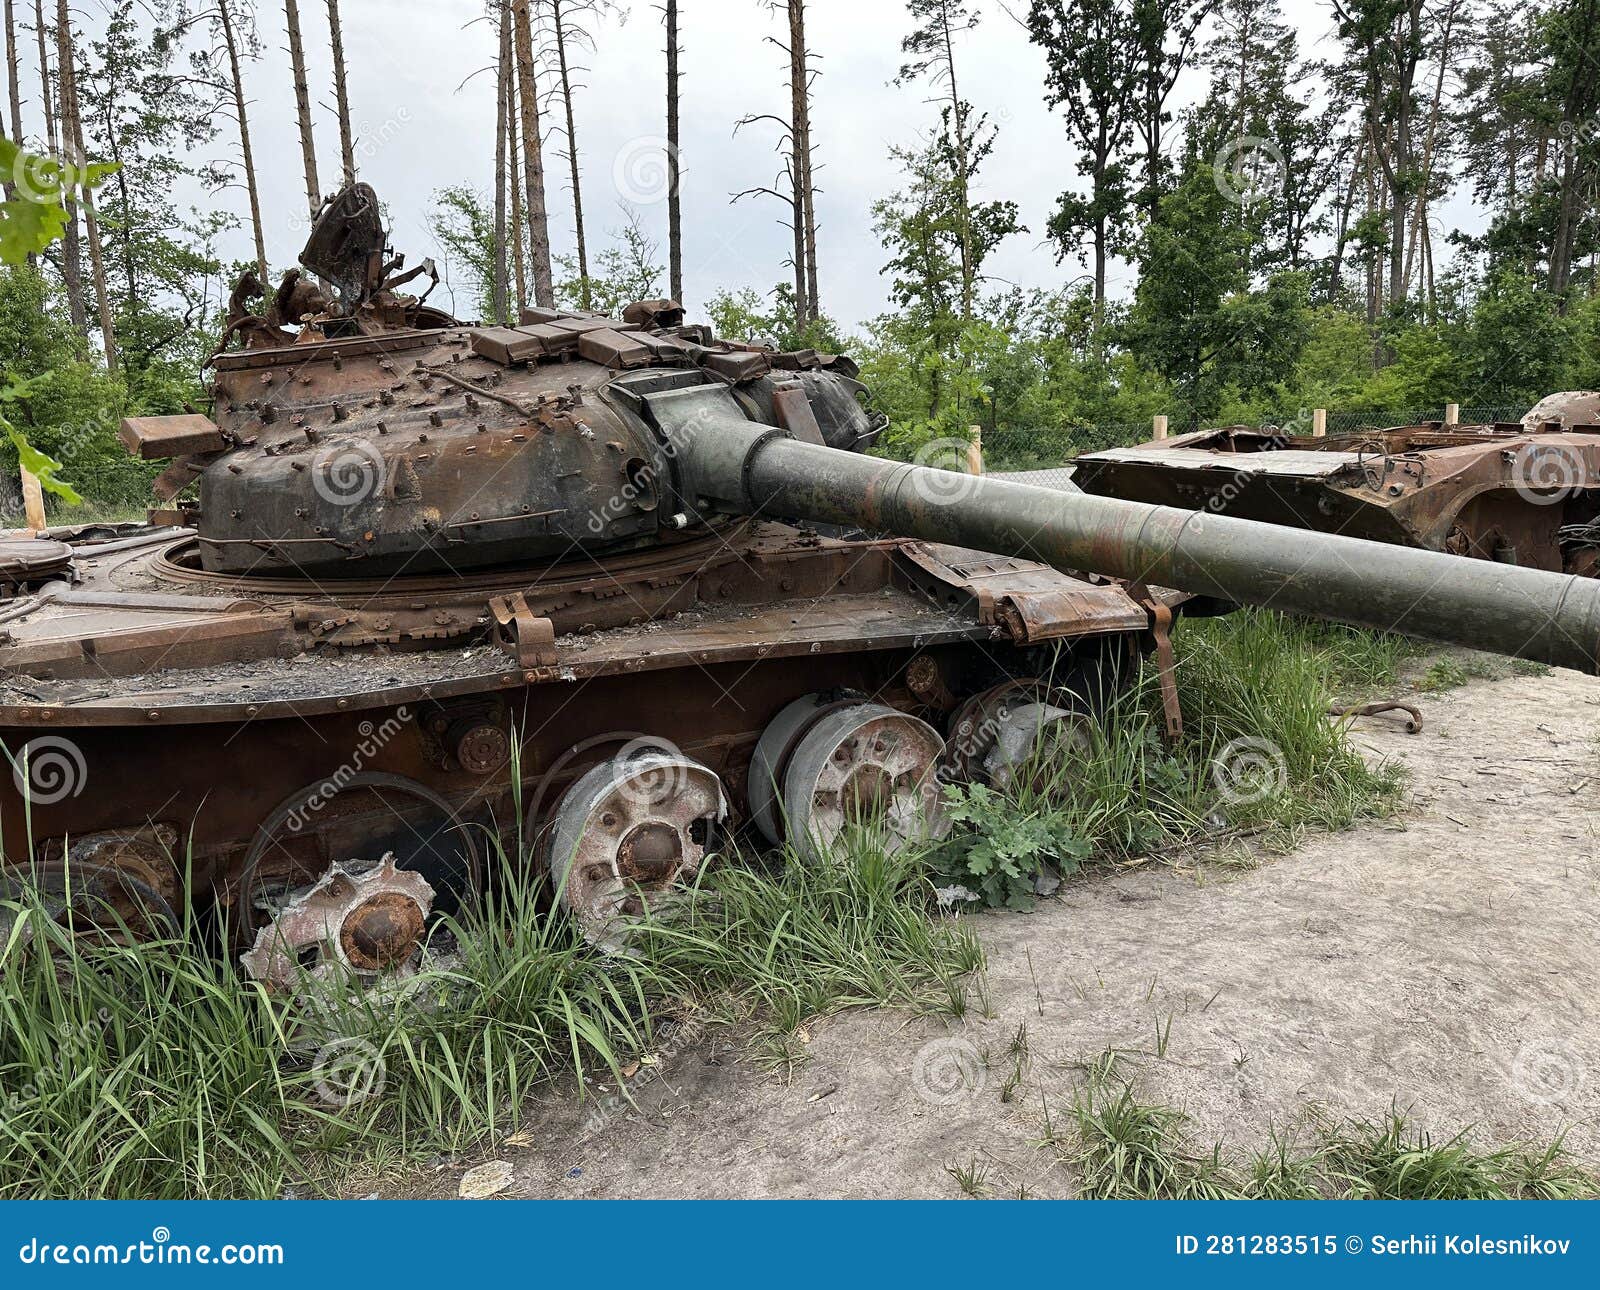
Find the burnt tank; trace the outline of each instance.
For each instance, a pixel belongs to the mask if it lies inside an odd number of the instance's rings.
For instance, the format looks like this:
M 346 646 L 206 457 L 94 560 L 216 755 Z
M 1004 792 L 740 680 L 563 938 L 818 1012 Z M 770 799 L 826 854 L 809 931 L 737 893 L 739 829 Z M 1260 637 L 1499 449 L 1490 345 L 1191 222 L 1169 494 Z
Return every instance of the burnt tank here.
M 869 454 L 880 427 L 848 358 L 718 339 L 665 299 L 628 305 L 620 318 L 533 308 L 514 327 L 465 325 L 399 289 L 420 277 L 387 252 L 372 191 L 358 184 L 327 204 L 297 268 L 272 295 L 245 279 L 213 368 L 210 413 L 128 420 L 123 438 L 141 456 L 168 460 L 150 525 L 54 531 L 0 544 L 0 733 L 14 772 L 0 783 L 6 865 L 72 900 L 91 896 L 135 920 L 169 918 L 187 903 L 213 910 L 250 973 L 283 991 L 311 974 L 407 972 L 433 918 L 530 853 L 552 869 L 556 897 L 596 942 L 616 946 L 645 907 L 684 883 L 736 828 L 820 862 L 844 829 L 870 823 L 890 844 L 941 831 L 940 785 L 977 777 L 1000 783 L 1044 740 L 1069 757 L 1083 722 L 1141 653 L 1157 651 L 1172 699 L 1166 629 L 1188 601 L 1257 603 L 1596 669 L 1600 608 L 1595 582 L 1180 511 L 907 465 Z
M 1073 463 L 1073 482 L 1086 492 L 1493 560 L 1538 569 L 1595 576 L 1600 570 L 1600 393 L 1567 391 L 1542 400 L 1518 422 L 1471 425 L 1435 422 L 1322 436 L 1240 426 L 1208 430 L 1082 456 Z

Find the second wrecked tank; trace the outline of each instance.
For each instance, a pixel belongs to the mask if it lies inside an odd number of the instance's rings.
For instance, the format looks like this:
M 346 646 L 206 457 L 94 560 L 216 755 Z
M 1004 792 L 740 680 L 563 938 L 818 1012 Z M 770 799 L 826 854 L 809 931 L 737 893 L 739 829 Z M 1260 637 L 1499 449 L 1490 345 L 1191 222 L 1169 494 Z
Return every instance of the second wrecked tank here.
M 1475 425 L 1436 422 L 1323 436 L 1241 426 L 1202 431 L 1086 455 L 1073 462 L 1073 482 L 1086 492 L 1394 543 L 1542 569 L 1592 576 L 1600 572 L 1600 392 L 1567 392 L 1543 399 L 1518 422 Z

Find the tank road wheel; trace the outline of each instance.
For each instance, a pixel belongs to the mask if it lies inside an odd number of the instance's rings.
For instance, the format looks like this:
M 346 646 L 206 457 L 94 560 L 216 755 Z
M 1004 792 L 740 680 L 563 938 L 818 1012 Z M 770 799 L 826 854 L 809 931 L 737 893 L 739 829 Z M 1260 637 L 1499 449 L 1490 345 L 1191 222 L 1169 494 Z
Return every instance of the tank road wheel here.
M 1009 681 L 966 699 L 951 717 L 947 763 L 951 777 L 959 781 L 978 781 L 1000 789 L 1011 787 L 1019 770 L 1033 763 L 1041 773 L 1061 760 L 1069 760 L 1086 754 L 1092 747 L 1090 728 L 1084 717 L 1048 701 L 1048 691 L 1037 681 Z
M 365 978 L 410 976 L 415 972 L 435 892 L 419 872 L 398 869 L 391 853 L 377 862 L 335 864 L 311 886 L 294 893 L 270 922 L 258 931 L 253 947 L 240 958 L 250 976 L 279 992 L 290 994 L 307 978 L 341 984 Z
M 710 842 L 713 829 L 727 814 L 727 801 L 719 777 L 709 768 L 662 743 L 642 739 L 581 775 L 559 799 L 546 832 L 545 856 L 561 905 L 573 916 L 586 939 L 611 954 L 627 951 L 632 921 L 672 899 L 672 890 L 696 876 Z
M 180 921 L 171 903 L 156 887 L 128 869 L 116 865 L 54 860 L 0 873 L 0 937 L 0 944 L 9 938 L 19 914 L 10 905 L 24 907 L 35 902 L 51 920 L 70 930 L 75 940 L 87 944 L 131 944 L 180 935 Z M 31 935 L 30 928 L 24 928 L 23 936 Z
M 235 925 L 229 930 L 248 974 L 278 993 L 291 994 L 318 982 L 365 987 L 415 974 L 437 905 L 447 912 L 457 909 L 479 885 L 479 859 L 470 827 L 459 821 L 449 803 L 426 786 L 398 775 L 361 771 L 336 784 L 328 780 L 291 795 L 260 825 L 233 884 Z M 318 995 L 305 1001 L 321 1007 L 331 1001 Z
M 775 843 L 787 838 L 807 861 L 824 858 L 847 827 L 864 826 L 881 829 L 887 848 L 894 852 L 913 840 L 941 837 L 950 827 L 940 808 L 938 770 L 945 747 L 942 737 L 927 723 L 890 707 L 856 698 L 836 703 L 814 694 L 795 701 L 779 713 L 759 739 L 749 777 L 752 814 L 764 834 Z

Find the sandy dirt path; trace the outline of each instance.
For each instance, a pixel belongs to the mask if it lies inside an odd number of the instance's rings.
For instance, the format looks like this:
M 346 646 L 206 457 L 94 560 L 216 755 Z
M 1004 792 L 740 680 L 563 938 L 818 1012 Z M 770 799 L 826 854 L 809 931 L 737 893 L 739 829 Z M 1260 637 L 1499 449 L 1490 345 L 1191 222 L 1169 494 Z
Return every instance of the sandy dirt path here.
M 1384 717 L 1359 722 L 1358 741 L 1375 756 L 1400 758 L 1411 768 L 1411 800 L 1398 819 L 1307 839 L 1297 850 L 1250 868 L 1147 866 L 1075 880 L 1031 915 L 982 915 L 977 922 L 989 956 L 986 1001 L 952 1024 L 872 1010 L 821 1020 L 809 1029 L 808 1059 L 787 1082 L 760 1070 L 731 1038 L 670 1051 L 637 1093 L 639 1109 L 603 1113 L 555 1097 L 528 1132 L 493 1153 L 515 1164 L 514 1194 L 537 1196 L 953 1196 L 959 1189 L 944 1167 L 983 1161 L 996 1194 L 1070 1195 L 1067 1170 L 1037 1145 L 1046 1105 L 1059 1114 L 1082 1079 L 1080 1063 L 1112 1048 L 1128 1051 L 1145 1095 L 1188 1112 L 1196 1141 L 1251 1150 L 1316 1107 L 1335 1115 L 1379 1116 L 1396 1102 L 1427 1129 L 1449 1133 L 1470 1125 L 1484 1141 L 1547 1140 L 1562 1127 L 1577 1158 L 1600 1163 L 1600 680 L 1560 673 L 1487 682 L 1420 699 L 1427 729 L 1414 737 Z M 452 1195 L 462 1164 L 440 1164 L 418 1190 Z M 1005 1088 L 1017 1064 L 1006 1049 L 1025 1024 L 1028 1056 L 1021 1084 Z

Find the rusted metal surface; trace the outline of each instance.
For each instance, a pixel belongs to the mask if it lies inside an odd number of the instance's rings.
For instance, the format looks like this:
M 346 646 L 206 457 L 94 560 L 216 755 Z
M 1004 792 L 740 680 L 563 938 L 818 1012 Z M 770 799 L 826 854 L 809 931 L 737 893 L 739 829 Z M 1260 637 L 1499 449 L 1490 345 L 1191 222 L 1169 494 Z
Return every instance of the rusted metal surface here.
M 1554 394 L 1531 411 L 1520 425 L 1451 426 L 1437 423 L 1323 438 L 1287 435 L 1241 427 L 1209 431 L 1086 455 L 1075 462 L 1074 481 L 1086 492 L 1481 558 L 1526 567 L 1593 576 L 1600 533 L 1600 394 Z

